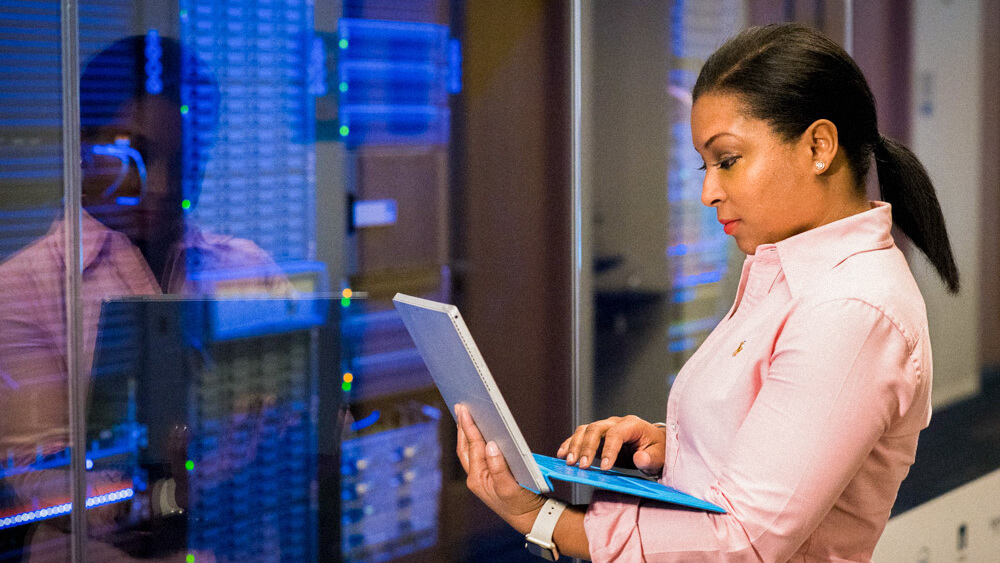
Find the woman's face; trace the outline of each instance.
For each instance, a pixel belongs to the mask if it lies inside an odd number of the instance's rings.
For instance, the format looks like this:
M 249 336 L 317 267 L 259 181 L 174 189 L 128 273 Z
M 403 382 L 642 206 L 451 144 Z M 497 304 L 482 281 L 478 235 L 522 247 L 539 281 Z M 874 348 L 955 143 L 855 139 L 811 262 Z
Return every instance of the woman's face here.
M 744 253 L 753 254 L 760 244 L 774 243 L 824 223 L 824 195 L 816 177 L 814 153 L 810 143 L 804 138 L 787 143 L 777 136 L 766 122 L 752 117 L 742 111 L 738 98 L 730 94 L 708 94 L 699 98 L 692 107 L 692 132 L 694 144 L 706 165 L 701 201 L 707 206 L 714 207 L 726 233 L 733 236 L 738 246 Z

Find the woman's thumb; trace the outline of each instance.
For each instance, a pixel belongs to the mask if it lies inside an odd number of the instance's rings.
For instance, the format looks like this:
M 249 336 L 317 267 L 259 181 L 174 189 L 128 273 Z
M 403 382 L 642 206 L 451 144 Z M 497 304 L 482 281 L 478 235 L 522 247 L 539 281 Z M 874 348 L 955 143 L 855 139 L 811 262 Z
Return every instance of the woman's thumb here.
M 658 452 L 659 448 L 647 448 L 636 452 L 633 456 L 633 462 L 637 468 L 645 473 L 652 475 L 657 475 L 661 473 L 664 463 L 664 452 Z

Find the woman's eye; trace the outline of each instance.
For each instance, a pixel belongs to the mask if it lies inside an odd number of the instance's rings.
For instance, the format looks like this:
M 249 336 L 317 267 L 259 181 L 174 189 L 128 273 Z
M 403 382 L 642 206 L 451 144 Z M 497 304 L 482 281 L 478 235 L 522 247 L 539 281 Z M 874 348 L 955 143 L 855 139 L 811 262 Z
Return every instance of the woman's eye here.
M 729 157 L 719 161 L 718 166 L 720 169 L 727 170 L 731 168 L 735 164 L 739 157 Z
M 731 168 L 739 158 L 738 156 L 730 156 L 732 157 L 727 157 L 715 162 L 712 166 L 723 170 L 727 170 Z M 707 164 L 703 163 L 701 167 L 697 169 L 704 172 L 707 168 Z

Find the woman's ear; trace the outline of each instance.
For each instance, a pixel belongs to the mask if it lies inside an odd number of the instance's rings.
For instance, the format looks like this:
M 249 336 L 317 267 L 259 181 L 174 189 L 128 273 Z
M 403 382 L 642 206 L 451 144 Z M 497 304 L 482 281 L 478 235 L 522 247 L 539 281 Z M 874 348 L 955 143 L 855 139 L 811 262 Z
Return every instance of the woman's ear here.
M 809 150 L 811 158 L 814 164 L 814 173 L 821 174 L 830 169 L 839 151 L 838 131 L 836 125 L 826 119 L 820 119 L 811 124 L 803 134 L 803 139 Z

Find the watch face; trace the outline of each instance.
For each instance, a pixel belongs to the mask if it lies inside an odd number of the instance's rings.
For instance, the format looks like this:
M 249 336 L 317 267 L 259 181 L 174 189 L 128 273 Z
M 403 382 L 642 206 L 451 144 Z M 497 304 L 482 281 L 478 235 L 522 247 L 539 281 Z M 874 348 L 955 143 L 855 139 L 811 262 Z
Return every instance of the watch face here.
M 554 548 L 550 548 L 544 547 L 529 540 L 525 544 L 525 548 L 532 554 L 542 558 L 548 561 L 556 561 L 558 558 L 558 554 Z

